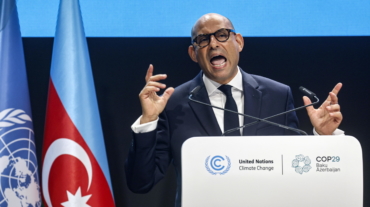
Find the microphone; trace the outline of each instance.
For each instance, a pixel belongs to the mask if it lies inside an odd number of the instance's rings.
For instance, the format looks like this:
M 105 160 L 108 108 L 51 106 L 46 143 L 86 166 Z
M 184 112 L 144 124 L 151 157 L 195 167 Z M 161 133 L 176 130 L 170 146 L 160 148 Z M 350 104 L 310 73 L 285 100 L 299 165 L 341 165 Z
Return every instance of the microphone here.
M 206 103 L 193 99 L 192 97 L 200 90 L 201 86 L 196 86 L 190 93 L 188 99 L 194 102 L 211 107 L 222 110 L 238 114 L 239 115 L 253 119 L 258 121 L 252 122 L 251 126 L 252 125 L 255 124 L 261 121 L 275 126 L 279 127 L 296 132 L 296 133 L 303 134 L 307 135 L 307 133 L 301 130 L 297 129 L 287 126 L 283 125 L 273 122 L 267 120 L 268 118 L 272 118 L 276 116 L 281 115 L 285 112 L 281 113 L 277 115 L 263 119 L 252 116 L 227 109 L 216 106 Z M 222 134 L 223 137 L 225 133 L 229 133 L 236 130 L 237 130 L 246 126 L 242 126 L 240 127 L 228 130 Z M 292 111 L 295 111 L 293 110 L 295 109 L 287 111 L 286 113 L 288 113 Z
M 301 92 L 312 99 L 315 98 L 316 100 L 316 101 L 310 104 L 295 108 L 275 115 L 267 117 L 262 120 L 264 120 L 272 118 L 279 116 L 295 111 L 311 106 L 316 104 L 319 103 L 319 99 L 316 95 L 316 94 L 310 91 L 302 86 L 299 87 L 299 88 Z M 259 123 L 259 121 L 256 121 L 252 122 L 236 128 L 230 129 L 224 132 L 222 135 L 233 132 L 234 131 L 242 129 L 240 128 L 245 128 L 253 125 Z M 303 134 L 307 135 L 307 132 L 301 131 L 304 132 Z
M 199 86 L 197 86 L 191 91 L 189 95 L 189 99 L 192 100 L 191 97 L 196 94 L 197 94 L 201 87 L 202 86 L 197 85 Z
M 316 94 L 310 91 L 302 86 L 301 87 L 300 85 L 299 90 L 310 98 L 312 99 L 317 96 L 316 95 Z

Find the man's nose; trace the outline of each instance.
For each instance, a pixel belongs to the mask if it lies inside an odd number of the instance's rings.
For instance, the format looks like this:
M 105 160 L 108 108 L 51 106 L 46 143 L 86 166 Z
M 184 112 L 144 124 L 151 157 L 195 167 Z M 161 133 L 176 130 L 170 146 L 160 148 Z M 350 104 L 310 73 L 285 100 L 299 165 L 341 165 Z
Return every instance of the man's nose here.
M 209 42 L 210 41 L 209 45 L 213 48 L 218 47 L 219 41 L 214 37 L 216 36 L 212 35 L 211 34 L 210 38 Z

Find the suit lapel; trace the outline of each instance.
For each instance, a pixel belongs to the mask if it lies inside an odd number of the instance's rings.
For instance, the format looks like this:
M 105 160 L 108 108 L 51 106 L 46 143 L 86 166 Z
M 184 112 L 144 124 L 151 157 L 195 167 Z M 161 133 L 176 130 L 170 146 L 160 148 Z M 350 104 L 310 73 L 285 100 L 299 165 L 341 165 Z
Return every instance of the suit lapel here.
M 250 74 L 246 73 L 242 70 L 240 70 L 242 74 L 243 82 L 244 104 L 244 113 L 251 116 L 256 117 L 260 117 L 261 104 L 262 100 L 262 93 L 258 89 L 259 85 L 256 81 Z M 208 136 L 218 136 L 222 134 L 221 130 L 219 126 L 214 113 L 212 107 L 207 106 L 197 103 L 193 102 L 189 100 L 189 104 L 203 129 L 205 130 Z M 210 102 L 207 91 L 203 82 L 202 77 L 203 73 L 201 71 L 193 80 L 189 92 L 197 86 L 201 86 L 198 92 L 193 98 L 193 99 L 210 104 Z M 243 129 L 243 136 L 252 135 L 256 135 L 257 128 L 259 124 L 256 124 L 249 127 Z M 246 124 L 256 121 L 250 118 L 244 117 L 244 124 Z
M 262 93 L 258 89 L 259 85 L 254 78 L 250 75 L 241 70 L 242 75 L 243 79 L 244 104 L 244 114 L 253 116 L 254 117 L 260 117 L 261 101 Z M 244 136 L 249 135 L 256 135 L 256 131 L 258 126 L 258 124 L 257 124 L 250 126 L 243 129 L 243 134 Z M 244 124 L 247 124 L 255 121 L 256 120 L 246 117 L 244 117 Z
M 189 100 L 189 104 L 198 120 L 200 124 L 206 132 L 208 136 L 218 136 L 222 134 L 222 133 L 217 121 L 212 107 L 206 106 Z M 195 88 L 197 86 L 201 86 L 201 87 L 198 92 L 198 93 L 193 96 L 193 99 L 209 104 L 210 104 L 210 102 L 207 91 L 204 84 L 202 78 L 202 74 L 204 73 L 200 72 L 193 80 L 193 84 L 192 82 L 189 92 Z

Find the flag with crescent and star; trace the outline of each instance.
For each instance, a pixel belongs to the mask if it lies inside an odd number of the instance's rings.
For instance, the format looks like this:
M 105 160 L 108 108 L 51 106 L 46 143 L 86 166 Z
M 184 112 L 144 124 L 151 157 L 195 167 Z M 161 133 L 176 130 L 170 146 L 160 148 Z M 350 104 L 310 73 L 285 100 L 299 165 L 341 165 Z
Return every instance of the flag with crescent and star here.
M 16 2 L 15 0 L 0 0 L 0 207 L 41 207 L 41 197 L 38 170 L 38 164 L 36 154 L 36 147 L 33 128 L 33 122 L 29 97 L 28 84 L 23 47 L 19 23 Z
M 110 207 L 115 206 L 109 172 L 104 141 L 100 119 L 87 44 L 78 0 L 60 0 L 56 31 L 54 41 L 49 86 L 44 141 L 42 156 L 42 188 L 44 203 L 47 207 Z

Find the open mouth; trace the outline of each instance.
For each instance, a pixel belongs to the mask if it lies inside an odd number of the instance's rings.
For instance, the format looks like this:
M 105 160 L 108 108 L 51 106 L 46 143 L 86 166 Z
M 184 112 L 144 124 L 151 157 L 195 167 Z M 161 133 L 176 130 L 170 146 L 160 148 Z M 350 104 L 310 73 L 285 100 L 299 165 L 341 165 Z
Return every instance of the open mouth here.
M 211 58 L 210 62 L 213 66 L 220 67 L 224 65 L 225 65 L 225 64 L 227 60 L 224 56 L 220 55 L 218 56 L 214 56 L 216 57 Z

